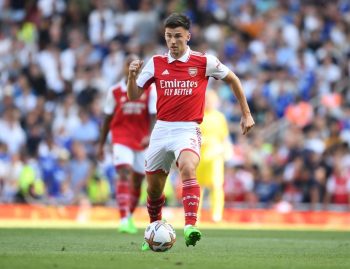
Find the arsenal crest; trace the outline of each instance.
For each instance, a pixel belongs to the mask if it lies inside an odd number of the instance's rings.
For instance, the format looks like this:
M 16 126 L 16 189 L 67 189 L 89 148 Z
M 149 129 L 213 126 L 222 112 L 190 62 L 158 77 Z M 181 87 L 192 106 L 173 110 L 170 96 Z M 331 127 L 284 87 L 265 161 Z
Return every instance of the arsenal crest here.
M 196 67 L 190 67 L 188 70 L 189 75 L 192 77 L 196 76 L 197 75 L 197 71 L 198 71 Z

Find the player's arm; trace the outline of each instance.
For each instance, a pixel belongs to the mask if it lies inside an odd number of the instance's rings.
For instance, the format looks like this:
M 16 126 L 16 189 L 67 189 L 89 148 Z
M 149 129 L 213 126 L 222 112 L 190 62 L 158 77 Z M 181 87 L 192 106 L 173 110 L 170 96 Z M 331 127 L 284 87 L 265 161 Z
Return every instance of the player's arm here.
M 139 87 L 138 86 L 136 82 L 137 77 L 141 70 L 142 64 L 143 66 L 143 61 L 139 60 L 135 60 L 131 62 L 129 68 L 129 73 L 127 83 L 127 93 L 129 100 L 133 101 L 134 100 L 138 99 L 142 94 L 143 92 L 143 88 Z
M 154 126 L 156 122 L 156 114 L 150 114 L 150 131 L 152 131 Z M 142 139 L 141 144 L 143 147 L 147 147 L 149 145 L 150 139 L 150 135 L 148 135 Z
M 147 89 L 154 81 L 155 80 L 154 75 L 154 62 L 152 57 L 146 64 L 142 70 L 141 72 L 141 70 L 142 64 L 143 66 L 143 61 L 137 60 L 131 62 L 129 68 L 129 72 L 127 84 L 127 88 L 128 96 L 129 100 L 135 100 L 139 98 L 142 94 L 146 88 Z
M 149 87 L 151 87 L 149 99 L 148 104 L 148 110 L 150 118 L 150 131 L 151 133 L 156 122 L 156 114 L 157 110 L 156 106 L 157 98 L 157 94 L 156 89 L 154 84 L 153 84 Z M 141 144 L 144 148 L 145 147 L 149 145 L 150 138 L 150 134 L 143 138 L 142 142 L 141 140 Z
M 113 115 L 105 115 L 104 118 L 100 131 L 98 144 L 97 155 L 98 159 L 102 161 L 104 157 L 104 153 L 103 148 L 106 141 L 109 130 L 109 127 L 111 122 L 113 118 Z
M 152 131 L 154 126 L 156 122 L 157 106 L 157 93 L 155 84 L 153 84 L 149 87 L 151 87 L 149 99 L 148 106 L 148 110 L 150 117 L 151 121 L 150 122 L 150 130 Z
M 242 114 L 241 122 L 240 123 L 243 135 L 247 134 L 250 130 L 255 124 L 254 120 L 252 117 L 246 98 L 240 81 L 238 77 L 231 71 L 229 71 L 227 75 L 223 79 L 226 83 L 230 85 L 230 87 L 234 93 L 240 105 L 241 110 Z
M 228 67 L 224 65 L 214 56 L 210 55 L 206 55 L 207 59 L 206 76 L 213 77 L 216 79 L 220 79 L 224 81 L 229 84 L 231 88 L 239 102 L 242 113 L 241 123 L 240 123 L 242 131 L 244 135 L 249 132 L 249 131 L 255 124 L 255 123 L 251 115 L 249 107 L 242 87 L 239 79 Z
M 117 105 L 113 94 L 113 87 L 112 87 L 108 90 L 107 94 L 103 110 L 104 110 L 104 117 L 100 131 L 97 148 L 97 157 L 101 162 L 104 158 L 104 145 L 106 141 L 108 133 L 110 128 L 110 124 L 113 118 L 113 114 L 116 106 Z

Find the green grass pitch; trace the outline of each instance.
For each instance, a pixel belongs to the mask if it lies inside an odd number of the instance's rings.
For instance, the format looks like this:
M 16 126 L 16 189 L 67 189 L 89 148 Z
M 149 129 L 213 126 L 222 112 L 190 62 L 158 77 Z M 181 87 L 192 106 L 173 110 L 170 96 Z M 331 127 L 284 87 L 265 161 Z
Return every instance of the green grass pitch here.
M 24 268 L 28 269 L 53 268 L 76 268 L 151 269 L 169 269 L 174 268 L 195 269 L 219 269 L 228 268 L 232 269 L 247 268 L 259 269 L 290 268 L 313 268 L 317 269 L 330 268 L 350 268 L 350 232 L 308 231 L 227 230 L 203 230 L 203 237 L 196 247 L 185 247 L 182 231 L 177 230 L 177 242 L 171 250 L 165 253 L 145 252 L 140 252 L 140 245 L 143 236 L 141 231 L 136 235 L 119 234 L 115 229 L 17 229 L 5 228 L 0 230 L 0 269 L 8 269 Z

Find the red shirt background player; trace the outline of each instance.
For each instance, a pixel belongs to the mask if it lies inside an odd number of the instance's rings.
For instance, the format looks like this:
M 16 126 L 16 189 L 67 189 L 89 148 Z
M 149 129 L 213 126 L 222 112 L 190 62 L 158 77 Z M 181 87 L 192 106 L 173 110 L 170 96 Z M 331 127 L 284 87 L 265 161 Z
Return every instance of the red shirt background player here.
M 163 193 L 165 183 L 171 164 L 175 160 L 177 164 L 183 184 L 182 193 L 185 216 L 185 226 L 184 233 L 186 246 L 195 245 L 201 239 L 201 233 L 195 225 L 197 220 L 197 214 L 200 195 L 200 188 L 196 179 L 196 171 L 199 161 L 200 140 L 201 136 L 198 124 L 202 121 L 204 112 L 205 92 L 209 77 L 223 80 L 228 83 L 238 99 L 242 111 L 241 126 L 244 135 L 255 125 L 240 82 L 236 75 L 220 62 L 216 57 L 191 51 L 187 44 L 191 37 L 189 18 L 183 14 L 173 13 L 165 21 L 165 40 L 170 53 L 163 56 L 158 55 L 154 56 L 149 60 L 140 74 L 142 61 L 134 61 L 130 64 L 128 81 L 127 85 L 128 95 L 131 100 L 137 99 L 150 84 L 155 82 L 157 91 L 157 121 L 152 133 L 149 147 L 146 154 L 146 173 L 148 185 L 148 191 L 147 207 L 151 222 L 162 219 L 161 210 L 165 200 Z M 149 245 L 145 241 L 142 246 L 142 250 L 149 250 Z
M 137 100 L 129 101 L 127 94 L 126 83 L 128 72 L 128 67 L 130 63 L 137 56 L 131 55 L 127 57 L 124 69 L 124 77 L 120 82 L 113 86 L 108 91 L 104 111 L 106 115 L 101 131 L 98 149 L 98 157 L 101 161 L 104 156 L 103 148 L 109 131 L 111 131 L 113 148 L 113 161 L 118 175 L 118 179 L 116 183 L 116 199 L 119 210 L 121 220 L 119 228 L 119 232 L 136 233 L 137 230 L 132 218 L 132 215 L 138 204 L 141 190 L 141 184 L 144 176 L 145 149 L 148 145 L 150 130 L 155 119 L 156 107 L 156 93 L 154 85 L 150 85 Z
M 113 144 L 122 144 L 136 151 L 144 150 L 148 144 L 150 132 L 151 120 L 150 114 L 156 115 L 156 94 L 154 85 L 147 88 L 140 98 L 134 101 L 129 101 L 127 95 L 125 79 L 123 79 L 117 84 L 110 88 L 104 109 L 105 114 L 113 116 L 109 126 L 111 131 Z

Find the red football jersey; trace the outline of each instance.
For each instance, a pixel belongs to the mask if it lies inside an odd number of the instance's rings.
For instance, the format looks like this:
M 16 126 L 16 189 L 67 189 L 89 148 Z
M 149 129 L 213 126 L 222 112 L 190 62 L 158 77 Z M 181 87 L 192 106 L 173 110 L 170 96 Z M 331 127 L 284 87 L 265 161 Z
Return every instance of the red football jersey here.
M 150 134 L 150 114 L 156 114 L 156 92 L 154 86 L 150 85 L 144 92 L 138 100 L 132 101 L 128 100 L 125 79 L 123 80 L 109 89 L 104 109 L 104 112 L 109 115 L 113 114 L 113 118 L 110 125 L 110 128 L 112 136 L 112 142 L 127 146 L 134 150 L 143 150 L 144 148 L 141 144 L 142 139 Z
M 350 194 L 349 188 L 350 184 L 348 175 L 340 176 L 333 175 L 328 183 L 328 190 L 332 195 L 332 202 L 336 204 L 348 204 L 349 202 L 349 192 Z
M 219 60 L 214 56 L 192 51 L 188 48 L 185 54 L 180 59 L 174 59 L 170 54 L 153 56 L 147 63 L 141 72 L 137 80 L 137 85 L 142 88 L 147 89 L 154 81 L 157 91 L 157 119 L 165 121 L 192 121 L 201 123 L 203 118 L 205 101 L 205 93 L 209 77 L 213 77 L 217 79 L 222 79 L 228 74 L 229 70 L 225 65 L 221 64 Z

